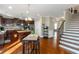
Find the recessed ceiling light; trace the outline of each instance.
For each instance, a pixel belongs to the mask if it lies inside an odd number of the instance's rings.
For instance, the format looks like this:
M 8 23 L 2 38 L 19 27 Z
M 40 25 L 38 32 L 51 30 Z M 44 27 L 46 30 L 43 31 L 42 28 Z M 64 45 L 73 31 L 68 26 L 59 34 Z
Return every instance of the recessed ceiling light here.
M 37 15 L 38 16 L 40 16 L 39 12 Z
M 32 18 L 30 17 L 28 17 L 28 20 L 32 21 Z
M 27 9 L 26 13 L 29 14 L 29 11 Z
M 7 13 L 6 15 L 8 16 L 12 16 L 11 15 Z
M 29 19 L 25 18 L 25 22 L 26 21 Z
M 25 17 L 25 21 L 30 20 L 28 21 L 32 21 L 32 18 L 30 17 L 26 18 Z
M 12 6 L 7 7 L 11 10 L 12 8 Z

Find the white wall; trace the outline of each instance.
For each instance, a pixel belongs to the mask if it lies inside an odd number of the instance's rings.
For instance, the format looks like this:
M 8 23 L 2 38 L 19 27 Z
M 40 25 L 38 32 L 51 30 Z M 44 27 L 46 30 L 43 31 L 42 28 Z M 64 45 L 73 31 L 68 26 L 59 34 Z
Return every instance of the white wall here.
M 42 22 L 41 18 L 37 18 L 36 20 L 35 18 L 35 33 L 39 35 L 41 38 L 42 36 L 41 28 Z
M 56 20 L 52 17 L 49 17 L 49 38 L 55 36 L 53 35 L 54 33 L 54 20 Z
M 52 17 L 47 17 L 49 16 L 45 17 L 41 17 L 36 20 L 35 21 L 35 33 L 36 33 L 41 37 L 43 37 L 42 32 L 42 24 L 46 24 L 46 26 L 50 27 L 48 29 L 48 33 L 49 37 L 48 35 L 49 39 L 51 37 L 53 37 L 54 23 L 54 20 L 56 20 Z

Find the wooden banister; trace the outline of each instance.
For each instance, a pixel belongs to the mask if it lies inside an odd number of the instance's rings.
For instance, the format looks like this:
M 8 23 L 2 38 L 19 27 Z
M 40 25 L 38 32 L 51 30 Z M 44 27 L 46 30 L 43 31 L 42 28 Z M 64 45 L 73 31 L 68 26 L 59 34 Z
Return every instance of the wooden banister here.
M 54 38 L 55 42 L 54 40 L 54 46 L 55 48 L 59 47 L 59 44 L 60 38 L 64 30 L 64 24 L 65 20 L 63 20 L 61 24 L 57 30 L 55 30 L 57 36 L 55 40 Z
M 59 28 L 58 27 L 58 32 L 60 36 L 61 36 L 61 35 L 63 32 L 64 28 L 64 24 L 65 20 L 63 20 Z

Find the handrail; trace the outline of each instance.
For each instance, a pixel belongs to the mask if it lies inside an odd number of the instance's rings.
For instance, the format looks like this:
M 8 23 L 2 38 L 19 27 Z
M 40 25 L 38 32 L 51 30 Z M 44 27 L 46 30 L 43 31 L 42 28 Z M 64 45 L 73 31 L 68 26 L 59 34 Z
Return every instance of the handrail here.
M 62 23 L 58 29 L 60 30 L 60 29 L 64 23 L 66 21 L 64 20 L 63 19 Z
M 59 47 L 59 42 L 62 34 L 64 30 L 64 24 L 65 20 L 63 20 L 59 28 L 58 27 L 57 38 L 57 47 Z
M 59 34 L 61 35 L 63 32 L 64 28 L 64 24 L 65 20 L 63 20 L 59 28 L 58 29 Z
M 54 43 L 55 41 L 54 45 L 56 49 L 57 48 L 59 47 L 59 43 L 61 35 L 63 32 L 64 28 L 64 24 L 65 20 L 63 20 L 61 24 L 57 30 L 55 30 L 57 34 L 57 38 L 53 40 L 55 40 Z

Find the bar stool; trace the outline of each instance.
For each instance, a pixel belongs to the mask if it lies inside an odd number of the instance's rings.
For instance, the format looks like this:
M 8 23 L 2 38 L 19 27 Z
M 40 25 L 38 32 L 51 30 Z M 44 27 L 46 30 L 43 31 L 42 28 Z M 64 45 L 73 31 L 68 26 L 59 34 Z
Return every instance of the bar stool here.
M 35 54 L 33 53 L 38 54 L 36 53 L 40 54 L 40 40 L 39 37 L 37 41 L 34 41 L 32 42 L 33 44 L 32 52 L 31 53 Z
M 26 54 L 24 53 L 29 54 L 33 54 L 39 52 L 40 54 L 40 44 L 39 40 L 38 35 L 35 35 L 31 34 L 29 35 L 22 40 L 23 46 L 23 54 Z
M 22 41 L 23 43 L 23 54 L 30 54 L 30 49 L 29 45 L 31 44 L 31 47 L 33 45 L 31 43 L 33 42 L 27 40 L 26 41 Z

